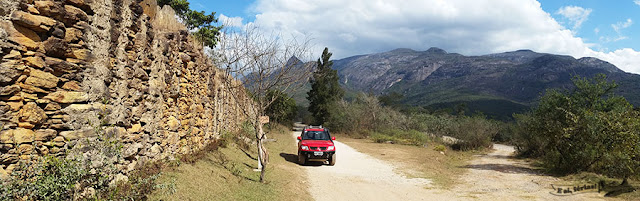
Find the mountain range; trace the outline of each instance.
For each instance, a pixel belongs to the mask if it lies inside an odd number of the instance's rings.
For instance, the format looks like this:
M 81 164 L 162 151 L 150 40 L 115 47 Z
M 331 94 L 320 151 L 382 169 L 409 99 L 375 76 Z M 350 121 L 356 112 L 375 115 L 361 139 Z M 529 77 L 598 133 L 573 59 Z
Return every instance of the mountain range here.
M 640 75 L 628 73 L 605 61 L 589 57 L 577 59 L 570 56 L 557 55 L 523 50 L 478 56 L 466 56 L 455 53 L 449 53 L 436 47 L 423 51 L 417 51 L 410 49 L 397 49 L 387 52 L 355 56 L 334 61 L 334 69 L 338 70 L 341 85 L 349 91 L 359 91 L 381 95 L 394 93 L 398 96 L 396 101 L 400 104 L 434 109 L 447 108 L 462 104 L 468 112 L 481 112 L 487 116 L 499 119 L 510 119 L 512 113 L 522 112 L 535 105 L 546 89 L 556 88 L 571 89 L 572 85 L 571 78 L 575 76 L 590 77 L 601 73 L 606 74 L 608 79 L 616 82 L 619 86 L 614 93 L 623 96 L 633 105 L 640 106 Z

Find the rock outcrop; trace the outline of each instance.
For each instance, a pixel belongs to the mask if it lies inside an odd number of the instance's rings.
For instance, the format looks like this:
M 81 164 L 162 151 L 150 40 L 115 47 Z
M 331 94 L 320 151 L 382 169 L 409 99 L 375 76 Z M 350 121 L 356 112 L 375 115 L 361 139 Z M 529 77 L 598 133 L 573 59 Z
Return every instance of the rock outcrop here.
M 10 172 L 20 160 L 29 160 L 38 155 L 60 155 L 73 146 L 77 140 L 103 135 L 118 138 L 124 145 L 122 151 L 126 160 L 120 164 L 125 174 L 133 166 L 198 150 L 218 137 L 220 132 L 235 130 L 239 122 L 246 118 L 241 108 L 250 106 L 248 97 L 239 98 L 230 95 L 230 89 L 225 83 L 231 79 L 211 64 L 201 47 L 183 26 L 168 26 L 177 22 L 169 8 L 159 9 L 153 0 L 0 0 L 0 106 L 0 166 L 5 174 Z

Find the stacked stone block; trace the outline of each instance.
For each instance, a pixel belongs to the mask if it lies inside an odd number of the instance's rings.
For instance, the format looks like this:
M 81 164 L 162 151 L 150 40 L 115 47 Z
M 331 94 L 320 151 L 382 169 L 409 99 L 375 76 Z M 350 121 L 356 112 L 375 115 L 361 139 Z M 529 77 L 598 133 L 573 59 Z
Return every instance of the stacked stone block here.
M 154 0 L 66 0 L 60 1 L 0 0 L 0 51 L 1 55 L 0 70 L 0 173 L 6 174 L 12 171 L 20 160 L 31 160 L 38 155 L 61 155 L 79 140 L 92 137 L 104 136 L 117 138 L 124 146 L 122 153 L 126 160 L 120 166 L 125 174 L 146 162 L 188 153 L 200 149 L 217 138 L 222 130 L 232 131 L 246 118 L 244 111 L 249 105 L 249 98 L 232 96 L 231 90 L 241 90 L 228 87 L 229 77 L 211 64 L 201 47 L 189 34 L 187 30 L 175 31 L 156 29 L 151 25 L 158 10 Z

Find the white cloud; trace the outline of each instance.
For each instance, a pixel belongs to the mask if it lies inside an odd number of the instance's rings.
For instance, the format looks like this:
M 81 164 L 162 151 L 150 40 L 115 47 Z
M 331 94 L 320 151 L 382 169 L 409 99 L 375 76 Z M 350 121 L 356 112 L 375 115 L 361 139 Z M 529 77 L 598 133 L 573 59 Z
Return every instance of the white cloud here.
M 619 35 L 621 30 L 630 27 L 633 23 L 634 22 L 630 19 L 628 19 L 624 22 L 620 22 L 611 25 L 615 32 L 617 32 Z
M 595 28 L 594 31 L 595 34 L 598 35 L 600 31 L 600 29 L 599 28 Z
M 522 49 L 530 49 L 535 51 L 570 55 L 576 57 L 592 56 L 608 61 L 629 72 L 640 73 L 640 61 L 635 59 L 639 53 L 631 49 L 624 49 L 607 52 L 594 51 L 595 44 L 588 43 L 560 24 L 548 13 L 543 10 L 537 0 L 473 0 L 405 0 L 401 1 L 341 0 L 257 0 L 252 7 L 257 14 L 255 24 L 268 31 L 276 31 L 296 37 L 312 35 L 318 54 L 326 45 L 334 54 L 334 60 L 349 56 L 386 51 L 401 47 L 419 50 L 425 50 L 431 47 L 439 47 L 448 51 L 469 55 L 478 55 Z M 575 15 L 580 23 L 584 22 L 591 11 L 585 11 L 580 15 Z M 624 23 L 619 26 L 624 27 Z
M 615 42 L 628 39 L 628 37 L 624 35 L 623 36 L 622 30 L 627 28 L 631 26 L 633 23 L 634 22 L 630 19 L 628 19 L 624 22 L 620 22 L 611 25 L 614 30 L 617 34 L 617 36 L 613 37 L 601 37 L 600 40 L 603 43 Z
M 634 0 L 634 3 L 638 5 L 639 7 L 640 5 L 640 0 Z
M 242 27 L 243 25 L 243 18 L 241 17 L 229 17 L 223 14 L 220 14 L 219 19 L 219 21 L 223 23 L 223 25 L 231 27 Z
M 562 16 L 567 19 L 573 23 L 573 30 L 575 31 L 581 27 L 583 22 L 587 20 L 589 16 L 592 11 L 592 9 L 586 9 L 581 7 L 575 6 L 564 6 L 566 7 L 562 7 L 555 13 Z

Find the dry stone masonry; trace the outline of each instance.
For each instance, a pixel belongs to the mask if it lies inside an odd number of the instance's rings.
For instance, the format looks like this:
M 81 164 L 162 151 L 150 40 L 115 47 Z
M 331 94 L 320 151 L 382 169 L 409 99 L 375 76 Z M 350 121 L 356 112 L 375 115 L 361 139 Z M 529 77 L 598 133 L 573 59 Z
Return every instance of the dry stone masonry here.
M 27 0 L 0 0 L 0 152 L 0 173 L 6 174 L 12 171 L 20 160 L 30 160 L 39 155 L 60 155 L 73 146 L 77 140 L 100 135 L 115 137 L 124 145 L 122 153 L 126 161 L 120 164 L 124 173 L 147 161 L 163 159 L 197 150 L 218 137 L 220 132 L 234 130 L 245 117 L 240 109 L 249 105 L 246 96 L 239 101 L 230 95 L 226 79 L 231 79 L 212 65 L 198 44 L 184 28 L 165 26 L 175 21 L 168 8 L 159 9 L 154 0 L 48 0 L 41 1 Z M 98 133 L 96 127 L 105 129 Z

